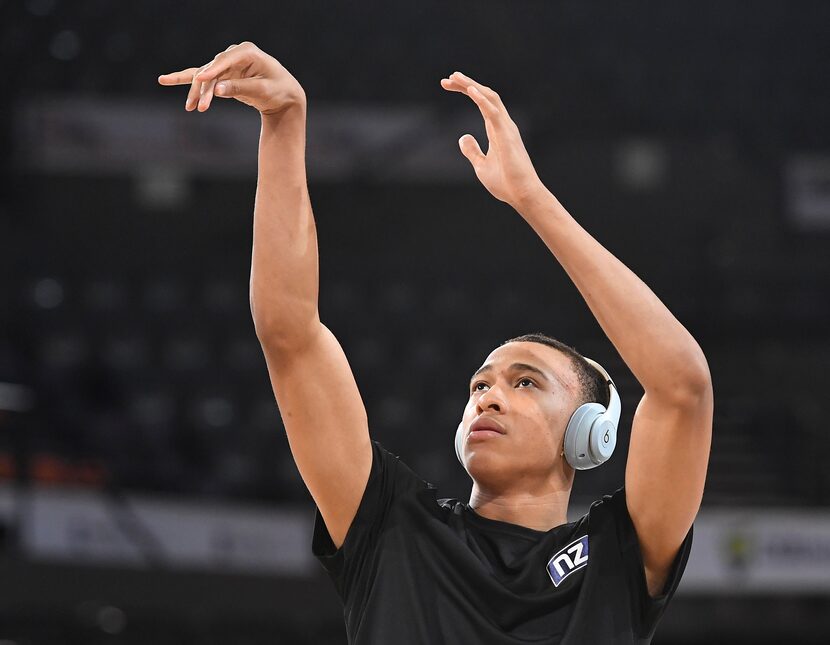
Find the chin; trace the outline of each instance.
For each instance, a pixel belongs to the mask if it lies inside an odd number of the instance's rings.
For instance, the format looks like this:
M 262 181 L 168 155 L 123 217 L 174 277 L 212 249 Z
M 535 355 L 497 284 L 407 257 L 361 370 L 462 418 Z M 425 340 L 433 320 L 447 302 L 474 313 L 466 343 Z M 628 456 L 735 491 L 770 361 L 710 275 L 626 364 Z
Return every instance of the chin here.
M 469 474 L 476 482 L 484 484 L 490 481 L 504 479 L 505 477 L 512 478 L 515 472 L 515 467 L 505 460 L 503 456 L 493 452 L 478 451 L 468 455 L 466 460 L 467 470 Z

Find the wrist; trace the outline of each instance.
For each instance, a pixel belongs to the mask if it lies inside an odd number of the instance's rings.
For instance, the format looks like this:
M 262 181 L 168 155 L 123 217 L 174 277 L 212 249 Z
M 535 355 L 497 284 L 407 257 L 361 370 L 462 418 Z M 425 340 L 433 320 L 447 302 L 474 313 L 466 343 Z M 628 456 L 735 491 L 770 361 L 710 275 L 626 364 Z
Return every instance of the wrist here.
M 294 127 L 305 128 L 307 110 L 305 101 L 299 99 L 276 111 L 272 112 L 260 112 L 262 127 L 271 129 L 276 128 Z
M 556 198 L 540 181 L 538 185 L 527 191 L 511 205 L 523 218 L 527 219 L 542 211 L 549 211 L 554 204 L 559 204 Z

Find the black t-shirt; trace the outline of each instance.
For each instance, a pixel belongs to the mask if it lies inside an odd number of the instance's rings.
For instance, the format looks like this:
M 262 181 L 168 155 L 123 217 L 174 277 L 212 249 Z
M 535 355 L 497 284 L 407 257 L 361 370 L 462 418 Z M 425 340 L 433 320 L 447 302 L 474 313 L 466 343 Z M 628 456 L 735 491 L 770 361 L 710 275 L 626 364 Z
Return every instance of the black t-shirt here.
M 636 533 L 626 507 L 624 486 L 594 502 L 587 513 L 576 521 L 541 531 L 480 516 L 463 501 L 436 497 L 436 488 L 416 475 L 403 461 L 372 439 L 373 461 L 368 482 L 354 519 L 340 548 L 336 550 L 319 510 L 315 509 L 312 551 L 331 577 L 343 604 L 348 642 L 352 645 L 407 645 L 474 644 L 503 645 L 524 643 L 574 645 L 649 644 L 658 621 L 676 589 L 686 565 L 692 541 L 691 527 L 674 561 L 662 594 L 656 598 L 649 597 Z

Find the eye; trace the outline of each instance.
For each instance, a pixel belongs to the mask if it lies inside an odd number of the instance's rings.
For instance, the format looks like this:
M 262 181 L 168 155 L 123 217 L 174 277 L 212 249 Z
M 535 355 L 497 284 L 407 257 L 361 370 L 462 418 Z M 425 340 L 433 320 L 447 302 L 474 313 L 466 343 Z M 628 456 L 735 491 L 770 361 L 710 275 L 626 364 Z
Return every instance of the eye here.
M 486 382 L 481 381 L 474 383 L 471 389 L 473 393 L 478 392 L 484 391 L 478 387 L 481 386 L 487 386 Z M 535 387 L 536 387 L 536 383 L 531 379 L 526 377 L 521 379 L 516 383 L 519 385 L 526 383 Z M 521 389 L 526 389 L 525 387 Z

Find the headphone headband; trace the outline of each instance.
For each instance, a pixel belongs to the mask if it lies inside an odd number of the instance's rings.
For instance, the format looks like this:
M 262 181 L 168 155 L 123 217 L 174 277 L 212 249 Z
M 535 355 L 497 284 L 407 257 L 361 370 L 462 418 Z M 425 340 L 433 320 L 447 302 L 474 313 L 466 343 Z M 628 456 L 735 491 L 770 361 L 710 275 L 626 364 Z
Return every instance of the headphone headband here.
M 621 404 L 616 386 L 609 374 L 599 363 L 587 357 L 583 356 L 584 360 L 596 368 L 604 378 L 609 386 L 609 403 L 606 414 L 615 419 L 615 425 L 617 425 L 621 410 Z

